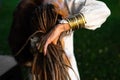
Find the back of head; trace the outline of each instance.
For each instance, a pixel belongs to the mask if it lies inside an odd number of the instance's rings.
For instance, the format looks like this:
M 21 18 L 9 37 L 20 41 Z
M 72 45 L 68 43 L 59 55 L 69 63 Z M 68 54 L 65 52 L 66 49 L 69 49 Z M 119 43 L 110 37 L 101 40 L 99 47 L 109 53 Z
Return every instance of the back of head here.
M 33 27 L 37 29 L 38 30 L 42 30 L 46 32 L 44 33 L 48 33 L 58 22 L 58 19 L 61 19 L 60 15 L 56 12 L 55 13 L 55 9 L 53 5 L 49 4 L 45 4 L 41 5 L 35 9 L 34 13 L 33 14 L 32 23 Z

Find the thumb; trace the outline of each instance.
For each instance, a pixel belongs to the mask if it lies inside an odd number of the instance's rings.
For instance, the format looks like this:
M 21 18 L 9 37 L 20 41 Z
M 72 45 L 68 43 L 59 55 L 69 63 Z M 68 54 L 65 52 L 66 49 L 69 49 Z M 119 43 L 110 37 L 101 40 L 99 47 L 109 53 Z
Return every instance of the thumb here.
M 48 45 L 52 42 L 48 39 L 45 44 L 44 47 L 44 57 L 47 53 L 47 51 Z
M 44 55 L 45 57 L 47 50 L 48 44 L 47 42 L 44 46 Z

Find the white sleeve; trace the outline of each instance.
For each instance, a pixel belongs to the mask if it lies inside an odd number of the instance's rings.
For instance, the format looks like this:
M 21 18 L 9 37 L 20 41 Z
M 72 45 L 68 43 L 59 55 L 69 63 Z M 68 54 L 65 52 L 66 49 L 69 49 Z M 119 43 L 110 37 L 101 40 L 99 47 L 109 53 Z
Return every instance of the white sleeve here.
M 88 23 L 85 24 L 85 28 L 89 29 L 94 30 L 97 28 L 98 28 L 105 22 L 107 18 L 111 13 L 109 9 L 104 2 L 99 1 L 95 0 L 86 0 L 86 4 L 85 5 L 81 10 L 80 12 L 84 14 L 86 22 Z

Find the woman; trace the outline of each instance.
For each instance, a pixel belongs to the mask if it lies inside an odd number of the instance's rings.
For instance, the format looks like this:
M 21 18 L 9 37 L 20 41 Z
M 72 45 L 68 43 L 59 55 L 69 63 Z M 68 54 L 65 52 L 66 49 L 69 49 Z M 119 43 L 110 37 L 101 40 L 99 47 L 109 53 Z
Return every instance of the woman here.
M 52 31 L 53 29 L 54 31 L 55 26 L 58 22 L 58 20 L 61 20 L 63 15 L 62 13 L 60 14 L 58 13 L 62 11 L 60 11 L 56 10 L 56 6 L 55 8 L 52 4 L 42 4 L 38 7 L 36 6 L 33 10 L 31 14 L 29 26 L 27 30 L 31 32 L 28 34 L 32 33 L 28 38 L 25 43 L 20 49 L 17 53 L 16 55 L 18 58 L 18 56 L 22 58 L 24 61 L 22 61 L 23 65 L 28 66 L 28 61 L 31 63 L 29 66 L 31 70 L 33 78 L 33 80 L 67 80 L 67 79 L 71 80 L 71 79 L 68 73 L 68 69 L 71 69 L 74 73 L 74 70 L 72 70 L 71 65 L 63 49 L 59 38 L 58 42 L 55 44 L 51 43 L 48 48 L 48 54 L 46 54 L 46 56 L 43 55 L 42 46 L 44 46 L 45 42 L 48 38 Z M 28 60 L 26 61 L 19 55 L 26 55 L 24 54 L 28 54 L 27 58 Z M 22 39 L 17 40 L 20 41 L 21 43 L 21 41 L 24 37 L 24 35 Z M 37 46 L 35 45 L 39 45 L 39 47 Z M 24 25 L 26 24 L 21 24 Z
M 79 76 L 77 68 L 76 61 L 74 56 L 73 47 L 73 32 L 76 29 L 78 29 L 82 27 L 83 28 L 94 30 L 98 28 L 105 22 L 107 18 L 110 14 L 110 11 L 107 6 L 103 2 L 95 0 L 45 0 L 44 3 L 51 3 L 56 5 L 57 4 L 59 9 L 57 10 L 65 8 L 67 12 L 66 13 L 64 17 L 63 15 L 63 20 L 60 21 L 60 24 L 56 25 L 56 26 L 47 40 L 45 45 L 44 46 L 42 51 L 44 51 L 44 55 L 48 54 L 47 53 L 47 48 L 50 43 L 52 43 L 56 44 L 58 39 L 62 32 L 69 31 L 68 33 L 63 35 L 63 40 L 62 40 L 64 48 L 65 51 L 69 59 L 73 69 L 74 69 L 75 73 L 77 73 L 77 76 Z M 70 70 L 69 69 L 69 73 L 72 79 L 73 80 L 77 80 L 77 78 L 75 74 Z M 11 41 L 10 44 L 13 41 L 11 35 L 16 35 L 17 37 L 17 34 L 10 34 Z M 28 60 L 26 55 L 24 54 L 25 59 Z M 22 44 L 19 45 L 22 45 L 25 41 L 27 39 L 24 39 Z M 19 56 L 17 59 L 21 60 L 21 59 Z M 27 32 L 23 34 L 28 34 L 28 32 Z M 21 46 L 19 46 L 18 48 L 19 50 Z M 76 17 L 80 17 L 78 18 L 76 20 Z M 19 51 L 17 50 L 15 51 L 13 52 L 15 52 Z M 78 22 L 80 19 L 80 23 Z M 20 33 L 21 35 L 21 32 L 17 32 Z M 27 37 L 29 36 L 27 35 L 26 35 Z M 25 51 L 24 49 L 23 53 Z M 26 0 L 28 1 L 30 0 Z M 78 26 L 79 24 L 79 28 Z M 18 28 L 17 30 L 19 30 Z M 71 31 L 72 29 L 73 31 Z M 17 41 L 16 43 L 18 43 Z

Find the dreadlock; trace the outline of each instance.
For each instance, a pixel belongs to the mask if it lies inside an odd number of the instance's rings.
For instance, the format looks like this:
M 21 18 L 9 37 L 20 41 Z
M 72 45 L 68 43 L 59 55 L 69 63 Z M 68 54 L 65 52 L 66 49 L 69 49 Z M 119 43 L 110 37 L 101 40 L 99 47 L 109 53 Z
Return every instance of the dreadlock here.
M 53 5 L 49 4 L 46 4 L 42 5 L 36 8 L 34 12 L 33 13 L 34 16 L 32 18 L 32 22 L 31 22 L 33 26 L 35 32 L 36 31 L 40 31 L 33 36 L 32 37 L 31 42 L 34 42 L 30 44 L 34 46 L 31 46 L 31 51 L 33 54 L 33 58 L 31 70 L 33 78 L 33 80 L 71 80 L 71 79 L 68 72 L 68 68 L 71 68 L 70 62 L 69 61 L 67 57 L 68 56 L 66 56 L 61 44 L 60 40 L 60 38 L 55 46 L 53 43 L 49 44 L 48 49 L 47 47 L 47 52 L 46 56 L 44 56 L 43 49 L 43 47 L 45 43 L 55 26 L 58 22 L 58 19 L 61 19 L 61 17 L 56 11 L 55 13 L 55 9 Z M 35 45 L 39 44 L 40 46 L 39 48 Z

